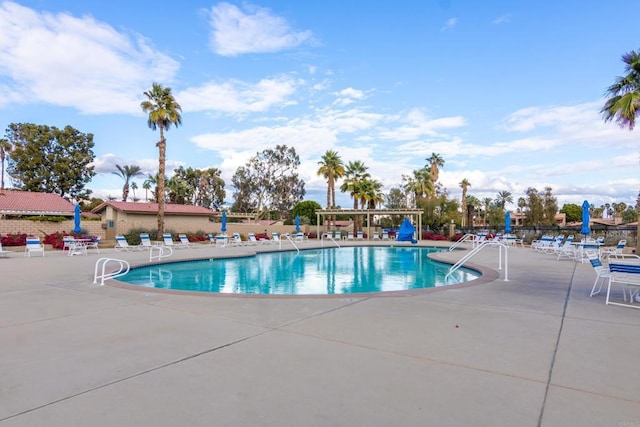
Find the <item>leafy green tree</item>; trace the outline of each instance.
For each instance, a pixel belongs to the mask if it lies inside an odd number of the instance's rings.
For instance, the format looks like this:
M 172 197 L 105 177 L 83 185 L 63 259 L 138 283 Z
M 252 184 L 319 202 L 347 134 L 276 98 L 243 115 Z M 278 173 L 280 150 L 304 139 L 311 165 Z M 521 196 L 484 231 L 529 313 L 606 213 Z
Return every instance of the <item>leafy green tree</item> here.
M 466 215 L 466 220 L 465 225 L 470 226 L 474 226 L 474 220 L 475 212 L 481 208 L 482 202 L 475 196 L 471 195 L 467 195 L 465 199 L 466 199 L 466 207 L 465 211 Z
M 622 212 L 622 219 L 623 223 L 629 223 L 638 221 L 638 211 L 632 206 L 628 206 L 626 210 Z
M 225 183 L 221 176 L 221 172 L 218 168 L 196 169 L 190 167 L 185 169 L 181 166 L 173 172 L 175 172 L 175 177 L 179 179 L 186 185 L 187 189 L 185 196 L 185 203 L 214 209 L 218 209 L 223 205 L 226 194 L 224 189 Z
M 528 209 L 525 213 L 525 217 L 524 224 L 528 226 L 535 226 L 543 224 L 544 214 L 544 208 L 542 200 L 539 193 L 537 189 L 530 187 L 526 190 L 527 207 Z
M 145 190 L 145 200 L 149 202 L 148 193 L 150 189 L 151 191 L 152 196 L 151 201 L 156 201 L 157 187 L 157 178 L 151 175 L 148 175 L 147 179 L 143 182 L 143 187 Z
M 576 222 L 581 221 L 582 215 L 582 210 L 581 206 L 573 203 L 564 204 L 562 208 L 560 209 L 560 213 L 565 213 L 567 222 Z
M 398 188 L 391 188 L 388 194 L 384 198 L 385 207 L 388 209 L 407 209 L 407 198 L 405 194 L 402 189 Z M 390 226 L 395 227 L 399 227 L 403 219 L 403 215 L 390 215 Z
M 292 211 L 293 217 L 298 216 L 302 218 L 308 218 L 309 224 L 313 225 L 317 225 L 317 218 L 316 211 L 320 210 L 322 209 L 321 205 L 314 201 L 309 200 L 299 202 L 294 206 Z M 322 216 L 321 219 L 322 222 Z
M 158 172 L 157 193 L 158 213 L 157 217 L 158 231 L 158 235 L 162 235 L 164 231 L 164 206 L 166 155 L 166 140 L 164 136 L 164 131 L 169 129 L 172 124 L 176 126 L 180 125 L 182 121 L 181 116 L 181 107 L 177 102 L 171 92 L 171 88 L 166 88 L 157 83 L 153 83 L 151 91 L 144 92 L 144 96 L 148 98 L 140 104 L 143 112 L 148 113 L 148 126 L 153 130 L 159 129 L 160 139 L 156 144 L 159 151 L 159 165 Z
M 234 207 L 237 211 L 252 212 L 257 212 L 260 217 L 266 217 L 269 211 L 275 211 L 282 217 L 292 210 L 293 206 L 303 198 L 305 193 L 304 184 L 297 172 L 300 162 L 299 157 L 294 148 L 283 145 L 277 145 L 275 149 L 267 149 L 253 157 L 243 166 L 239 168 L 231 179 L 235 189 L 234 196 L 235 200 Z
M 70 126 L 60 129 L 43 125 L 38 125 L 26 123 L 18 124 L 12 123 L 7 130 L 7 137 L 13 147 L 9 159 L 8 173 L 18 188 L 27 191 L 56 193 L 61 196 L 81 200 L 87 199 L 91 191 L 84 187 L 95 176 L 94 167 L 89 164 L 96 158 L 92 150 L 94 146 L 93 134 L 85 134 Z
M 128 165 L 121 166 L 116 164 L 117 172 L 111 172 L 117 175 L 124 179 L 125 182 L 123 187 L 122 194 L 122 201 L 126 203 L 129 193 L 130 181 L 132 177 L 143 175 L 140 167 L 135 165 L 130 166 Z
M 459 204 L 458 200 L 448 198 L 447 193 L 442 193 L 430 198 L 421 198 L 418 202 L 418 207 L 423 209 L 423 224 L 432 229 L 440 229 L 446 224 L 450 224 L 451 220 L 458 223 L 460 222 Z
M 542 201 L 543 199 L 545 225 L 550 225 L 548 226 L 556 225 L 555 215 L 557 214 L 558 210 L 557 198 L 552 195 L 552 187 L 545 187 L 545 191 L 542 196 Z

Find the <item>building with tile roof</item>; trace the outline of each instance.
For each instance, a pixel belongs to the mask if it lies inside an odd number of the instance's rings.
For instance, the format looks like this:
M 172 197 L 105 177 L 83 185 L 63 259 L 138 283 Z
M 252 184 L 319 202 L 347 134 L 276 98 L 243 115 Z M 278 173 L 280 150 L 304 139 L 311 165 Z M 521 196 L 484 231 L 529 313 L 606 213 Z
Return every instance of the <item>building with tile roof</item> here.
M 130 202 L 106 201 L 92 209 L 92 213 L 101 215 L 103 227 L 106 231 L 106 239 L 114 240 L 116 235 L 126 234 L 133 229 L 157 229 L 157 218 L 158 204 L 145 202 Z M 165 204 L 165 230 L 177 232 L 193 232 L 198 231 L 211 232 L 213 219 L 218 214 L 211 209 L 200 206 L 173 204 Z
M 57 194 L 9 190 L 0 190 L 0 216 L 33 216 L 37 215 L 58 216 L 68 216 L 73 217 L 74 213 L 74 205 L 70 202 Z

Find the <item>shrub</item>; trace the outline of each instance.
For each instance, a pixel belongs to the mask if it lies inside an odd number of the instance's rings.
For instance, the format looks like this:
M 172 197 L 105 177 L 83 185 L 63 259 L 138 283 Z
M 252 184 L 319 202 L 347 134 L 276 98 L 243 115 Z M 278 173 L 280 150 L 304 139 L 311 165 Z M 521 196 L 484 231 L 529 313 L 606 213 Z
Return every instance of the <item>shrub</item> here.
M 19 234 L 8 234 L 5 236 L 0 238 L 2 246 L 25 246 L 26 242 L 27 234 L 23 233 Z

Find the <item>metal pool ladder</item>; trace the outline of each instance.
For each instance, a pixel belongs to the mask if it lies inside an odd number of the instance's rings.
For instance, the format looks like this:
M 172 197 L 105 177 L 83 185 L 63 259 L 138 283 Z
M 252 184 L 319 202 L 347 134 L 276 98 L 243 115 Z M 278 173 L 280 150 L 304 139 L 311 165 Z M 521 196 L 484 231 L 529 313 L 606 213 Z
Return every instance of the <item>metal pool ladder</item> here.
M 100 258 L 96 263 L 94 271 L 94 278 L 93 283 L 95 284 L 100 280 L 100 285 L 104 285 L 104 281 L 111 279 L 122 276 L 128 273 L 130 269 L 130 266 L 128 262 L 124 260 L 112 258 Z M 106 273 L 106 266 L 110 263 L 115 264 L 119 264 L 119 269 Z M 100 275 L 98 273 L 100 269 Z
M 486 247 L 491 246 L 499 246 L 498 269 L 501 270 L 502 268 L 503 250 L 504 248 L 504 260 L 505 270 L 504 281 L 509 281 L 508 276 L 508 246 L 502 242 L 496 241 L 484 241 L 474 248 L 457 262 L 452 266 L 450 267 L 449 271 L 445 277 L 445 282 L 449 277 L 450 275 L 464 265 L 465 261 L 466 262 Z

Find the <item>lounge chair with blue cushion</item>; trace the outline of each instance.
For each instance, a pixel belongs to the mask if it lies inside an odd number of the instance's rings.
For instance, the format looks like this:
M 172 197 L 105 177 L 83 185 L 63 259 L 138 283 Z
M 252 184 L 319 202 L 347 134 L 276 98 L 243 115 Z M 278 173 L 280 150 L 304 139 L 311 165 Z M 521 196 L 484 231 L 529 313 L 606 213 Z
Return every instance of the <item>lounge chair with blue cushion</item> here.
M 180 234 L 178 235 L 180 242 L 177 246 L 188 247 L 186 248 L 191 248 L 195 247 L 195 244 L 194 244 L 188 240 L 188 236 L 187 238 L 186 234 Z
M 116 239 L 116 243 L 115 250 L 118 251 L 127 251 L 125 252 L 133 251 L 137 251 L 143 249 L 143 245 L 129 245 L 128 241 L 126 240 L 125 236 L 121 235 L 116 235 L 115 238 Z
M 25 252 L 26 257 L 30 257 L 32 252 L 36 253 L 38 252 L 42 253 L 43 258 L 44 256 L 44 245 L 43 245 L 38 237 L 27 237 L 26 241 Z
M 149 248 L 153 246 L 151 241 L 150 238 L 149 234 L 145 233 L 141 233 L 140 235 L 141 245 L 142 246 L 146 248 Z
M 613 255 L 622 254 L 624 249 L 626 245 L 626 239 L 625 241 L 624 239 L 619 241 L 617 245 L 614 247 L 601 248 L 601 252 L 602 256 L 604 256 L 608 257 L 613 254 Z

